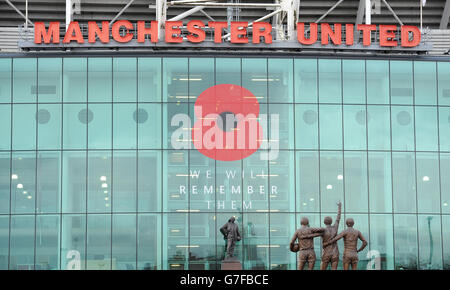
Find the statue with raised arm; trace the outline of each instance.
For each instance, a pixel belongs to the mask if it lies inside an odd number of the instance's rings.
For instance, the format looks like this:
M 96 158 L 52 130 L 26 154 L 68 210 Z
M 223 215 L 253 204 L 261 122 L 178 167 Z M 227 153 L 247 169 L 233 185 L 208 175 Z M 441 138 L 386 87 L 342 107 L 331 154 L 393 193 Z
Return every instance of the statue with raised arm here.
M 222 233 L 224 237 L 227 241 L 226 252 L 226 258 L 224 259 L 229 259 L 234 257 L 234 250 L 236 242 L 241 240 L 241 238 L 238 225 L 234 223 L 235 221 L 235 217 L 231 217 L 225 225 L 220 228 L 220 232 Z
M 347 228 L 334 238 L 327 242 L 323 244 L 323 248 L 327 246 L 338 241 L 339 239 L 344 238 L 344 243 L 343 264 L 344 270 L 348 270 L 351 265 L 352 270 L 356 270 L 358 262 L 358 252 L 360 252 L 367 246 L 367 242 L 361 233 L 361 232 L 353 228 L 354 222 L 353 218 L 348 218 L 346 221 Z M 358 239 L 362 241 L 361 247 L 358 250 L 357 247 Z
M 324 223 L 326 226 L 322 235 L 322 258 L 320 270 L 326 270 L 330 262 L 331 264 L 331 269 L 336 270 L 338 266 L 339 258 L 339 250 L 336 242 L 331 243 L 326 246 L 325 247 L 325 243 L 327 243 L 337 236 L 341 215 L 341 209 L 342 205 L 341 202 L 338 202 L 338 211 L 336 219 L 334 224 L 332 226 L 332 218 L 328 216 L 324 218 Z
M 309 226 L 309 222 L 308 218 L 304 217 L 301 220 L 301 228 L 297 229 L 292 238 L 290 242 L 290 247 L 291 251 L 295 252 L 299 251 L 298 260 L 298 270 L 302 270 L 307 261 L 309 270 L 313 270 L 316 259 L 314 248 L 314 237 L 320 236 L 324 232 L 324 228 L 312 228 Z M 296 240 L 298 240 L 298 244 L 295 244 Z

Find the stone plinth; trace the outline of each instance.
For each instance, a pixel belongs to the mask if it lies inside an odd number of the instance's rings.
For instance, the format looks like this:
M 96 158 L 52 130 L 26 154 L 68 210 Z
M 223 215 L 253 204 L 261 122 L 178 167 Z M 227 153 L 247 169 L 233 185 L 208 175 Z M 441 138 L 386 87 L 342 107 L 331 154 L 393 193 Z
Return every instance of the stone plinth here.
M 235 257 L 231 257 L 233 258 L 227 258 L 222 261 L 221 266 L 221 270 L 242 270 L 242 265 L 240 261 Z

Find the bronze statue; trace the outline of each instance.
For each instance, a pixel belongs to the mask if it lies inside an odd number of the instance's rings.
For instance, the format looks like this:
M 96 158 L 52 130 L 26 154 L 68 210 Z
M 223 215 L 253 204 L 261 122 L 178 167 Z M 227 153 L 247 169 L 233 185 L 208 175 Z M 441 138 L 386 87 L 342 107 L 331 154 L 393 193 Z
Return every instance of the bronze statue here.
M 324 232 L 324 228 L 313 228 L 309 227 L 309 221 L 305 216 L 301 220 L 302 227 L 296 230 L 290 242 L 290 247 L 291 251 L 295 252 L 299 251 L 298 262 L 298 269 L 303 270 L 305 263 L 308 262 L 308 266 L 309 270 L 313 270 L 316 259 L 314 248 L 314 237 L 320 236 Z M 298 238 L 298 244 L 295 243 Z
M 342 205 L 341 202 L 338 202 L 338 211 L 336 219 L 334 224 L 332 226 L 332 218 L 328 216 L 324 218 L 324 223 L 326 226 L 322 235 L 322 259 L 320 269 L 322 270 L 326 270 L 330 262 L 331 264 L 331 269 L 336 270 L 338 266 L 339 260 L 339 250 L 336 242 L 331 243 L 326 246 L 324 245 L 337 236 L 341 215 L 341 209 Z
M 226 252 L 226 258 L 224 259 L 229 259 L 234 257 L 234 250 L 236 242 L 241 240 L 241 237 L 239 231 L 238 225 L 234 223 L 235 221 L 235 217 L 231 217 L 225 225 L 220 228 L 220 232 L 222 233 L 224 237 L 227 241 Z
M 358 252 L 362 251 L 367 245 L 367 242 L 361 233 L 361 232 L 353 228 L 354 221 L 351 217 L 346 220 L 347 228 L 337 236 L 329 241 L 323 244 L 324 248 L 329 245 L 338 241 L 339 239 L 344 238 L 344 245 L 343 264 L 344 270 L 348 270 L 351 264 L 352 270 L 356 270 L 358 262 Z M 362 245 L 358 250 L 357 247 L 358 239 L 362 240 Z

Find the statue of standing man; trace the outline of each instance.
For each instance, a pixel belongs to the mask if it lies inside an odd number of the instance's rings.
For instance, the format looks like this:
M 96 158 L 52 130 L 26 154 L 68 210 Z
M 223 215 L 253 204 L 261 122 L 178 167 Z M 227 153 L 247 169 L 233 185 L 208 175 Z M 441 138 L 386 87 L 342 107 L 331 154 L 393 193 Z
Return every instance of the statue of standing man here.
M 304 266 L 307 261 L 309 270 L 313 270 L 316 259 L 316 255 L 314 249 L 314 243 L 313 238 L 320 235 L 324 232 L 324 228 L 312 228 L 309 226 L 309 222 L 308 218 L 304 217 L 301 220 L 301 228 L 297 229 L 292 238 L 290 244 L 290 249 L 294 252 L 299 251 L 298 260 L 298 270 L 303 270 Z M 298 244 L 295 244 L 296 240 L 298 240 Z
M 323 233 L 322 238 L 322 245 L 323 243 L 322 253 L 321 270 L 326 270 L 330 262 L 331 264 L 331 269 L 336 270 L 338 266 L 339 258 L 339 250 L 336 242 L 325 245 L 327 243 L 337 236 L 341 215 L 341 209 L 342 205 L 341 202 L 338 202 L 338 211 L 336 219 L 334 224 L 332 226 L 332 218 L 328 216 L 324 218 L 324 223 L 326 226 Z
M 227 241 L 226 251 L 226 255 L 225 259 L 229 259 L 234 257 L 234 250 L 236 242 L 241 240 L 241 237 L 239 231 L 238 225 L 234 223 L 235 221 L 235 217 L 231 217 L 225 225 L 220 228 L 220 232 L 222 233 L 224 237 Z

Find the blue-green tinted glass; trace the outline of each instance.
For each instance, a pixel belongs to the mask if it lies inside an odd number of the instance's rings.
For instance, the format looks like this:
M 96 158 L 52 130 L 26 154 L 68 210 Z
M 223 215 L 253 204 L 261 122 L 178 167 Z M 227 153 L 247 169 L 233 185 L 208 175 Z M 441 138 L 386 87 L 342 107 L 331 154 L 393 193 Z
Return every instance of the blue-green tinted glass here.
M 450 216 L 448 215 L 443 215 L 442 218 L 442 238 L 443 236 L 442 243 L 447 246 L 450 242 Z M 449 270 L 450 268 L 450 249 L 447 247 L 443 247 L 443 256 L 444 262 L 443 269 L 445 270 Z
M 137 122 L 138 128 L 138 149 L 158 149 L 162 148 L 162 123 L 161 125 L 162 105 L 160 104 L 139 104 L 137 110 L 133 112 L 132 119 Z
M 190 179 L 189 186 L 190 209 L 195 212 L 200 211 L 215 211 L 215 170 L 214 168 L 215 164 L 214 160 L 203 155 L 199 151 L 194 150 L 189 152 L 189 169 L 191 177 Z M 218 188 L 219 195 L 222 191 L 222 188 Z M 221 184 L 216 187 L 222 186 Z
M 413 104 L 413 76 L 412 61 L 390 61 L 391 95 L 391 104 Z
M 399 106 L 394 106 L 391 108 L 392 128 L 392 150 L 410 151 L 414 151 L 414 116 L 413 107 Z
M 338 105 L 319 105 L 319 118 L 320 130 L 319 128 L 320 136 L 320 149 L 342 149 L 342 106 Z
M 61 152 L 43 151 L 39 151 L 37 154 L 37 177 L 36 181 L 37 187 L 37 192 L 36 211 L 39 213 L 56 213 L 60 212 L 60 205 L 61 199 L 60 195 L 61 189 Z
M 63 58 L 63 98 L 64 102 L 86 102 L 87 98 L 87 58 Z
M 442 213 L 446 214 L 450 213 L 450 180 L 447 178 L 442 178 L 443 175 L 444 177 L 445 172 L 449 172 L 450 168 L 450 154 L 446 153 L 440 153 L 440 171 L 442 175 L 440 180 L 441 184 L 441 205 Z
M 275 188 L 269 188 L 268 175 L 268 164 L 267 160 L 262 160 L 259 154 L 256 153 L 243 160 L 243 170 L 244 174 L 243 178 L 243 202 L 242 207 L 244 211 L 268 210 L 270 195 L 276 195 Z M 239 209 L 240 205 L 238 202 L 236 209 Z
M 256 97 L 258 102 L 263 103 L 267 103 L 268 88 L 268 84 L 269 80 L 267 71 L 268 69 L 267 59 L 253 58 L 243 58 L 242 61 L 242 86 L 247 89 Z M 277 102 L 275 101 L 278 96 L 278 92 L 276 91 L 269 92 L 272 102 Z M 220 61 L 217 63 L 223 67 L 221 68 L 215 68 L 218 70 L 222 69 L 225 70 L 230 70 L 227 66 Z M 239 85 L 241 81 L 236 79 L 233 83 Z M 275 79 L 272 79 L 271 82 L 275 82 Z M 241 72 L 237 72 L 239 76 Z M 223 81 L 225 82 L 225 78 Z
M 189 155 L 189 151 L 173 150 L 168 150 L 163 152 L 163 203 L 164 201 L 163 211 L 167 212 L 178 211 L 185 211 L 188 209 L 189 191 L 189 177 L 190 175 L 188 165 Z
M 382 214 L 372 214 L 369 219 L 370 221 L 370 240 L 368 241 L 371 252 L 372 250 L 374 258 L 379 258 L 379 270 L 387 270 L 394 269 L 394 251 L 393 220 L 392 215 Z M 375 269 L 377 262 L 375 262 L 373 266 L 372 265 L 367 269 Z
M 20 103 L 28 103 L 37 101 L 37 58 L 17 58 L 13 60 L 13 102 Z
M 243 269 L 250 270 L 266 270 L 270 268 L 269 259 L 270 255 L 269 254 L 270 249 L 269 246 L 269 215 L 264 213 L 250 213 L 243 216 L 242 221 L 244 230 L 243 239 L 243 248 L 244 254 L 243 265 Z M 249 231 L 248 235 L 245 230 Z
M 38 98 L 39 102 L 61 102 L 62 98 L 62 58 L 38 58 Z
M 35 213 L 36 183 L 35 185 L 36 177 L 36 152 L 16 152 L 12 154 L 12 163 L 11 186 L 11 213 Z
M 88 102 L 112 102 L 112 58 L 88 58 Z
M 321 152 L 320 157 L 320 185 L 321 207 L 321 211 L 326 212 L 336 212 L 336 203 L 344 200 L 343 189 L 344 174 L 343 169 L 343 156 L 342 152 L 337 152 L 329 151 L 327 152 Z
M 137 268 L 140 270 L 161 270 L 162 266 L 161 264 L 163 251 L 162 246 L 161 233 L 162 223 L 161 214 L 138 214 L 137 239 L 138 252 L 137 263 Z
M 189 98 L 188 83 L 189 85 L 188 64 L 188 58 L 163 58 L 163 102 L 188 102 Z
M 188 105 L 179 103 L 176 104 L 172 103 L 163 104 L 163 148 L 168 149 L 189 149 L 192 143 L 191 140 L 191 130 L 187 129 L 192 128 L 194 120 L 189 117 L 188 112 Z
M 345 184 L 345 210 L 349 212 L 368 212 L 368 195 L 367 172 L 367 152 L 350 152 L 346 151 L 344 154 L 344 174 L 343 176 Z M 341 176 L 337 176 L 338 180 L 342 178 Z
M 91 122 L 94 118 L 92 110 L 88 110 L 86 104 L 63 104 L 63 149 L 85 149 L 87 146 L 87 124 Z
M 342 92 L 341 69 L 341 60 L 329 59 L 319 59 L 319 103 L 342 103 Z
M 391 154 L 387 152 L 368 152 L 368 167 L 370 208 L 370 212 L 383 213 L 392 212 L 392 191 Z
M 113 149 L 135 149 L 137 145 L 137 124 L 136 120 L 138 116 L 135 115 L 137 106 L 134 104 L 113 104 Z
M 1 152 L 0 155 L 0 214 L 8 214 L 10 210 L 10 181 L 15 178 L 15 175 L 11 175 L 10 166 L 10 153 L 5 153 Z
M 437 102 L 437 79 L 436 75 L 437 71 L 436 66 L 436 62 L 414 61 L 414 82 L 415 104 L 418 105 L 435 105 Z
M 242 161 L 240 160 L 238 161 L 216 161 L 216 182 L 217 186 L 216 195 L 216 201 L 217 199 L 216 207 L 217 211 L 226 212 L 236 212 L 235 208 L 239 206 L 241 209 L 243 204 L 242 193 L 245 188 L 242 187 L 242 179 L 239 177 L 246 172 L 242 170 Z M 248 201 L 245 202 L 248 204 Z
M 344 105 L 344 150 L 366 150 L 366 107 L 362 106 Z
M 137 203 L 136 174 L 136 151 L 115 151 L 113 161 L 113 212 L 137 212 Z
M 113 59 L 113 102 L 137 102 L 137 58 L 120 58 L 118 57 Z
M 296 257 L 288 251 L 284 250 L 289 247 L 288 243 L 292 237 L 291 235 L 295 228 L 295 215 L 291 214 L 270 214 L 270 242 L 272 246 L 270 249 L 270 269 L 279 270 L 296 270 Z
M 189 102 L 195 102 L 197 98 L 202 92 L 210 87 L 214 86 L 215 79 L 214 78 L 214 58 L 189 58 Z
M 89 213 L 94 212 L 111 212 L 111 203 L 113 195 L 113 184 L 111 178 L 112 174 L 111 170 L 112 162 L 111 158 L 112 158 L 110 151 L 92 151 L 88 153 L 88 176 L 87 180 L 88 184 L 88 198 L 87 203 L 88 207 L 87 209 Z
M 295 78 L 294 76 L 295 90 L 295 103 L 316 103 L 318 102 L 317 71 L 317 59 L 294 59 L 294 70 Z
M 162 67 L 161 62 L 161 58 L 138 58 L 138 101 L 143 102 L 157 102 L 161 101 L 161 71 Z
M 389 104 L 390 99 L 389 88 L 390 85 L 389 80 L 389 62 L 382 60 L 366 60 L 367 82 L 367 104 Z
M 293 151 L 280 151 L 277 159 L 269 162 L 269 184 L 270 192 L 268 192 L 270 200 L 270 209 L 278 211 L 291 212 L 295 212 L 295 186 L 294 163 L 295 157 Z
M 108 270 L 113 269 L 111 264 L 111 252 L 112 248 L 111 244 L 112 240 L 111 233 L 111 216 L 102 214 L 92 214 L 87 216 L 87 247 L 86 251 L 87 265 L 87 270 Z M 114 269 L 118 269 L 116 265 L 114 265 Z
M 188 215 L 183 213 L 171 213 L 163 215 L 163 228 L 167 229 L 164 233 L 162 250 L 163 248 L 163 270 L 188 270 L 189 248 L 189 238 L 188 234 L 189 232 Z
M 450 63 L 448 62 L 438 62 L 438 104 L 441 105 L 450 105 Z
M 62 215 L 61 240 L 61 270 L 84 270 L 86 265 L 86 215 Z
M 163 198 L 161 190 L 161 175 L 162 161 L 161 157 L 162 155 L 160 151 L 138 151 L 138 178 L 137 182 L 138 194 L 138 210 L 142 212 L 162 212 L 162 207 L 161 203 Z M 167 199 L 167 196 L 163 197 Z
M 441 220 L 439 215 L 418 215 L 419 251 L 419 268 L 424 270 L 437 269 L 442 269 L 442 256 L 441 233 Z
M 437 153 L 416 153 L 417 186 L 418 206 L 418 213 L 440 213 L 440 193 L 439 170 L 439 162 Z
M 0 105 L 0 136 L 2 136 L 2 138 L 0 138 L 0 150 L 10 150 L 11 148 L 11 106 L 9 105 Z
M 60 270 L 60 238 L 59 234 L 60 224 L 60 215 L 41 215 L 36 217 L 36 240 L 35 244 L 36 248 L 35 267 L 36 270 Z
M 395 270 L 413 270 L 418 268 L 418 252 L 417 229 L 417 217 L 414 215 L 394 215 L 394 231 L 395 261 Z
M 82 213 L 86 212 L 86 181 L 87 177 L 86 172 L 86 152 L 81 151 L 79 152 L 64 151 L 62 154 L 62 186 L 61 190 L 62 208 L 62 213 Z
M 242 74 L 241 65 L 241 59 L 237 58 L 216 58 L 216 66 L 215 70 L 216 74 L 216 84 L 232 84 L 243 85 L 241 78 L 241 72 Z M 263 73 L 267 73 L 267 69 L 264 69 Z M 263 65 L 260 62 L 259 66 Z
M 8 270 L 9 250 L 9 216 L 0 216 L 0 270 Z
M 302 151 L 298 151 L 296 154 L 296 175 L 297 209 L 295 210 L 302 212 L 318 212 L 319 210 L 319 156 L 318 152 Z
M 87 113 L 88 123 L 88 149 L 107 149 L 111 148 L 112 142 L 112 104 L 89 104 Z
M 391 150 L 391 131 L 390 108 L 387 106 L 370 106 L 370 104 L 367 108 L 367 119 L 368 141 L 368 150 Z
M 392 155 L 393 188 L 394 206 L 394 213 L 412 213 L 416 212 L 416 184 L 415 161 L 414 153 L 406 153 L 394 152 Z
M 12 61 L 8 58 L 3 58 L 5 59 L 0 59 L 0 103 L 7 103 L 11 102 L 11 65 Z
M 215 244 L 211 243 L 217 234 L 215 216 L 213 213 L 203 214 L 205 213 L 194 213 L 190 214 L 189 241 L 190 249 L 189 266 L 189 270 L 216 270 L 221 269 L 217 267 L 216 260 Z
M 450 151 L 450 108 L 448 107 L 440 107 L 439 110 L 439 138 L 440 150 L 443 151 Z
M 269 146 L 273 147 L 277 147 L 280 149 L 294 149 L 294 121 L 294 106 L 286 104 L 269 104 L 269 116 L 268 114 L 267 119 L 269 126 Z
M 344 103 L 361 104 L 366 103 L 366 91 L 365 68 L 365 60 L 342 60 L 343 72 L 343 99 Z
M 12 148 L 14 150 L 34 150 L 36 147 L 36 105 L 13 105 L 13 109 Z
M 35 230 L 36 226 L 35 221 L 35 216 L 25 215 L 17 215 L 11 216 L 10 227 L 10 261 L 9 270 L 31 270 L 35 269 Z
M 293 59 L 269 59 L 268 62 L 268 80 L 267 78 L 269 89 L 269 101 L 272 103 L 293 103 Z
M 112 261 L 115 261 L 112 265 L 114 269 L 119 270 L 135 270 L 136 268 L 137 255 L 136 244 L 136 214 L 117 214 L 113 215 L 112 224 Z
M 295 135 L 296 149 L 318 149 L 318 105 L 295 105 Z
M 415 109 L 415 124 L 416 130 L 415 134 L 416 142 L 416 151 L 437 151 L 439 142 L 438 141 L 438 130 L 437 107 L 418 107 L 418 105 Z
M 38 139 L 38 149 L 42 150 L 55 149 L 61 149 L 61 131 L 62 105 L 58 104 L 39 104 L 37 113 L 36 117 L 38 132 L 37 131 Z

